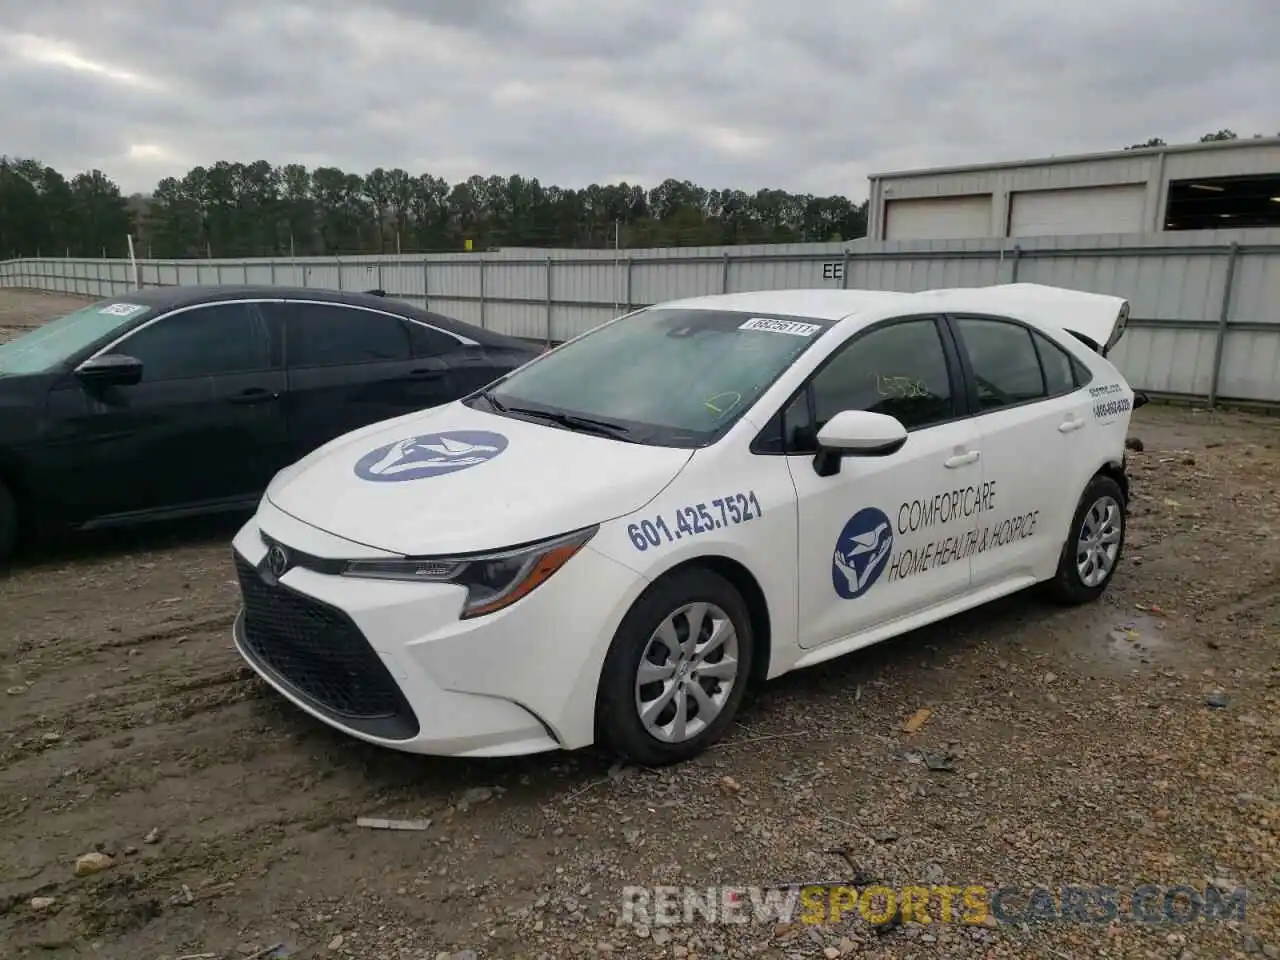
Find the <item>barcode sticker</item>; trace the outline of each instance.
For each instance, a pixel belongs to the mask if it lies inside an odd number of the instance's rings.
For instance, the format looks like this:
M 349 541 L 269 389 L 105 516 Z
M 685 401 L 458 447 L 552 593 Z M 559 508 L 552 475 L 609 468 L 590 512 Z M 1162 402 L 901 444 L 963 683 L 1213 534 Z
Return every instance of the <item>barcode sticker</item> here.
M 146 306 L 122 302 L 108 305 L 99 311 L 100 314 L 114 316 L 127 317 L 147 309 Z
M 739 329 L 746 330 L 758 330 L 804 337 L 810 337 L 822 329 L 819 325 L 794 321 L 763 318 L 752 318 L 740 325 Z

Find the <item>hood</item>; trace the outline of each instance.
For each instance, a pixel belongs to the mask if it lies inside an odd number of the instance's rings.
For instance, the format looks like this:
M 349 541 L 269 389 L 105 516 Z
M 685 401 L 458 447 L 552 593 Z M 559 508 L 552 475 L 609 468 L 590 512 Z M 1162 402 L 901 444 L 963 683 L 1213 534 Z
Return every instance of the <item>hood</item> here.
M 273 505 L 300 520 L 334 535 L 385 551 L 408 555 L 441 555 L 503 548 L 554 536 L 633 512 L 661 491 L 687 463 L 693 451 L 626 443 L 493 414 L 455 402 L 357 430 L 333 441 L 278 474 L 265 494 Z
M 1040 321 L 1067 331 L 1085 341 L 1091 348 L 1105 356 L 1121 339 L 1127 326 L 1130 310 L 1130 302 L 1120 297 L 1032 283 L 1009 283 L 984 288 L 983 297 L 990 300 L 993 307 L 999 307 L 1033 325 Z

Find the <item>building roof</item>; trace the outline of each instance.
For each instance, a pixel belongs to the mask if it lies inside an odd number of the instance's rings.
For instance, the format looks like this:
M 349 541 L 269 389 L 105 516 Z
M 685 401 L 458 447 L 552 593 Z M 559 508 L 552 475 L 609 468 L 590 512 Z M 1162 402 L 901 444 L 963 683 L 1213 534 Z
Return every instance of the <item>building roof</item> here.
M 1166 154 L 1177 154 L 1225 150 L 1247 149 L 1280 145 L 1280 137 L 1266 137 L 1181 144 L 1045 157 L 1030 159 L 912 169 L 875 173 L 868 175 L 869 181 L 924 176 L 965 173 L 973 173 L 995 170 L 1055 165 Z

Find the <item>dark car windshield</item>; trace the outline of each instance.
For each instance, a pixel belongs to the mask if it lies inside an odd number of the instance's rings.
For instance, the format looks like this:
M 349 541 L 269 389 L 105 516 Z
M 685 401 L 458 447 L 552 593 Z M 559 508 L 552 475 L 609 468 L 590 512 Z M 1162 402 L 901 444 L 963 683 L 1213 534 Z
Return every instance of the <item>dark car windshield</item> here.
M 0 376 L 46 373 L 55 370 L 68 359 L 104 337 L 131 324 L 150 312 L 150 307 L 122 301 L 102 301 L 53 320 L 7 343 L 0 343 Z
M 614 427 L 620 439 L 671 446 L 699 446 L 713 441 L 733 424 L 829 325 L 826 321 L 776 315 L 697 309 L 651 308 L 610 323 L 520 369 L 485 393 L 495 401 L 494 408 L 512 415 L 551 413 L 592 420 L 586 427 Z M 561 425 L 571 429 L 584 425 L 562 420 Z

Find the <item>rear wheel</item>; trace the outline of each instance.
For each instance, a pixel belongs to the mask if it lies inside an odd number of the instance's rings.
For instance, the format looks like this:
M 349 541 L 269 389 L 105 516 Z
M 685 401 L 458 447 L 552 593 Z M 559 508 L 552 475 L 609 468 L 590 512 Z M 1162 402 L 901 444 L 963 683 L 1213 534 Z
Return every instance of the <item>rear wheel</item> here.
M 1080 604 L 1095 600 L 1104 592 L 1118 565 L 1123 551 L 1125 531 L 1125 498 L 1119 484 L 1110 477 L 1100 474 L 1093 477 L 1082 495 L 1054 577 L 1047 585 L 1050 595 L 1061 603 Z
M 617 631 L 605 661 L 597 709 L 597 739 L 625 758 L 652 767 L 690 760 L 717 740 L 731 723 L 744 695 L 752 661 L 753 639 L 747 606 L 733 585 L 710 571 L 693 567 L 656 582 L 632 607 Z
M 15 498 L 3 482 L 0 482 L 0 565 L 6 563 L 11 557 L 16 547 L 18 536 L 18 518 Z

